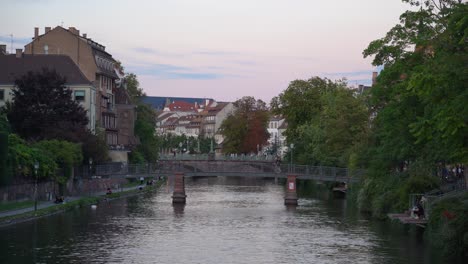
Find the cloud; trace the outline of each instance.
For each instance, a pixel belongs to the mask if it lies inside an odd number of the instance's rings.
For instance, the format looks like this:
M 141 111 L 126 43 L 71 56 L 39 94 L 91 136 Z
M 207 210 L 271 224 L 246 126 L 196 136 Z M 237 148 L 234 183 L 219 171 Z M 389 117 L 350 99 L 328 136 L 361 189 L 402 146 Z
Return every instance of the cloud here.
M 170 57 L 181 57 L 186 55 L 179 53 L 166 52 L 150 48 L 142 47 L 135 47 L 137 48 L 133 48 L 132 50 L 138 53 L 149 54 L 161 56 Z
M 372 70 L 363 70 L 365 71 L 360 71 L 342 72 L 322 73 L 323 75 L 330 76 L 348 77 L 358 76 L 367 75 L 371 78 L 372 72 Z
M 27 44 L 33 40 L 29 37 L 30 38 L 22 37 L 15 37 L 13 34 L 13 43 L 16 44 Z M 11 43 L 11 37 L 9 36 L 0 35 L 0 42 L 9 43 L 7 44 Z
M 128 67 L 131 72 L 134 72 L 139 75 L 147 75 L 155 77 L 159 79 L 181 79 L 202 80 L 206 80 L 219 79 L 224 77 L 225 75 L 217 73 L 211 72 L 200 72 L 199 69 L 187 67 L 168 64 L 150 64 L 148 65 L 130 66 Z
M 249 60 L 235 60 L 231 61 L 232 63 L 245 66 L 252 66 L 257 64 L 257 62 Z
M 222 51 L 216 50 L 208 51 L 210 50 L 206 50 L 204 51 L 195 51 L 191 53 L 195 55 L 200 55 L 217 56 L 227 56 L 242 55 L 241 53 L 237 52 Z

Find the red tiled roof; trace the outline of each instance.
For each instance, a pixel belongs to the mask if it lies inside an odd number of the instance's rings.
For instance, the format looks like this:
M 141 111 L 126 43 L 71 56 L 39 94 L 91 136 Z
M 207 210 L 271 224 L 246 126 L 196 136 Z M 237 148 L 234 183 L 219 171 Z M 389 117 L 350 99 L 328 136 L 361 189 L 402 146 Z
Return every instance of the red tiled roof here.
M 176 101 L 168 105 L 168 108 L 172 111 L 191 112 L 195 112 L 196 110 L 195 106 L 192 104 L 182 101 Z

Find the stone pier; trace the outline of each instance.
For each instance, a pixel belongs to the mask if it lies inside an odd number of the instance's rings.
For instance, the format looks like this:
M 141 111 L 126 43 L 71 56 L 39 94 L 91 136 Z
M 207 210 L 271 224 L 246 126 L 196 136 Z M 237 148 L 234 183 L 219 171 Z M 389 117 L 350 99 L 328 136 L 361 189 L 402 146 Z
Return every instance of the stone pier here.
M 296 175 L 287 175 L 287 188 L 285 198 L 285 205 L 297 205 L 298 203 L 298 201 L 296 189 Z
M 184 179 L 184 174 L 179 172 L 177 173 L 175 173 L 174 185 L 174 189 L 172 197 L 173 201 L 172 199 L 173 204 L 185 204 L 186 202 L 185 186 Z

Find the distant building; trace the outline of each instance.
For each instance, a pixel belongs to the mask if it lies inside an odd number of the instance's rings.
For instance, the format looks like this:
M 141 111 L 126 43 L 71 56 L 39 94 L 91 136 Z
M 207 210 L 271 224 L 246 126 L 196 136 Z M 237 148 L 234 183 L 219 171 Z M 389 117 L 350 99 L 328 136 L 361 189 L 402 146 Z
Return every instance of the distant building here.
M 214 138 L 217 143 L 222 143 L 224 140 L 223 136 L 219 133 L 219 129 L 223 121 L 230 115 L 234 112 L 235 108 L 234 104 L 230 102 L 214 102 L 207 106 L 201 114 L 202 119 L 201 124 L 200 131 L 200 135 L 210 138 Z
M 373 72 L 372 75 L 372 82 L 371 86 L 359 85 L 357 89 L 355 91 L 356 94 L 361 95 L 365 93 L 369 90 L 376 84 L 377 80 L 378 73 L 377 72 Z
M 44 68 L 54 70 L 60 75 L 66 78 L 66 87 L 72 90 L 72 99 L 78 102 L 86 111 L 88 119 L 88 129 L 94 132 L 95 128 L 96 113 L 95 110 L 95 96 L 96 90 L 94 86 L 85 76 L 69 56 L 63 55 L 27 55 L 23 54 L 21 49 L 17 49 L 16 54 L 6 55 L 0 52 L 0 107 L 4 106 L 6 102 L 14 100 L 11 92 L 14 87 L 14 83 L 15 79 L 20 77 L 30 71 L 39 72 Z
M 200 98 L 178 97 L 166 97 L 150 96 L 146 96 L 142 98 L 142 102 L 149 105 L 154 109 L 157 111 L 161 111 L 170 104 L 176 102 L 183 102 L 188 103 L 194 106 L 197 105 L 201 108 L 209 102 L 214 101 L 213 99 L 209 98 Z
M 284 132 L 287 127 L 287 123 L 282 116 L 271 116 L 269 120 L 267 129 L 270 135 L 268 140 L 268 144 L 267 149 L 271 150 L 275 150 L 276 154 L 282 158 L 287 150 L 286 141 L 286 137 L 284 136 Z
M 212 138 L 219 143 L 223 141 L 222 135 L 218 133 L 219 128 L 226 117 L 234 111 L 234 104 L 227 102 L 217 102 L 211 99 L 205 99 L 199 104 L 197 100 L 193 104 L 183 101 L 166 102 L 166 104 L 156 119 L 156 132 L 161 135 L 167 134 L 182 135 L 197 137 L 202 136 Z

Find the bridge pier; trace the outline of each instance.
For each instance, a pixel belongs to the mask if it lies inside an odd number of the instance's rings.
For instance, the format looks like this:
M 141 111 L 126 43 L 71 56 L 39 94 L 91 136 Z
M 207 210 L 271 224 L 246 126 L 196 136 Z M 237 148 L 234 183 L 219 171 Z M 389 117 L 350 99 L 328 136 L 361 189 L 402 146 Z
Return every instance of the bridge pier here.
M 185 204 L 186 202 L 185 186 L 184 179 L 184 174 L 180 172 L 176 172 L 178 173 L 175 173 L 174 185 L 174 189 L 172 197 L 173 200 L 172 201 L 173 204 Z
M 298 201 L 296 189 L 296 175 L 287 175 L 287 189 L 285 197 L 285 205 L 298 205 Z

